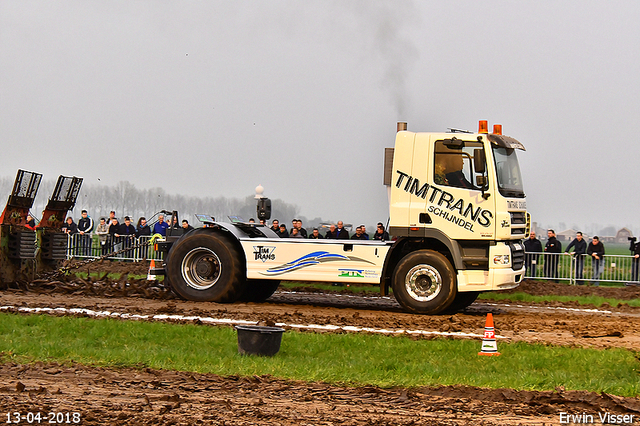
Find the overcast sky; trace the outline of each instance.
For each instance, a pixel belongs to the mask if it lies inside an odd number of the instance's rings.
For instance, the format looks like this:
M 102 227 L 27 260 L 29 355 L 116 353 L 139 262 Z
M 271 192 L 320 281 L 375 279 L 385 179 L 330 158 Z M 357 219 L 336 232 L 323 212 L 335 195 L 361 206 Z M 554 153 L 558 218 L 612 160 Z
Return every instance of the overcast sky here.
M 635 140 L 640 112 L 640 2 L 634 1 L 308 1 L 4 1 L 0 1 L 0 117 L 1 175 L 14 177 L 18 168 L 44 173 L 44 179 L 55 179 L 60 174 L 82 176 L 86 182 L 113 185 L 124 179 L 143 189 L 161 185 L 168 193 L 245 198 L 261 183 L 267 196 L 299 205 L 303 216 L 372 224 L 388 218 L 387 193 L 382 183 L 383 148 L 393 146 L 397 121 L 407 121 L 411 131 L 444 131 L 449 127 L 477 130 L 478 119 L 502 124 L 504 133 L 521 141 L 528 150 L 519 154 L 529 209 L 535 221 L 556 227 L 559 222 L 588 228 L 594 223 L 630 226 L 640 232 L 639 163 L 640 142 Z

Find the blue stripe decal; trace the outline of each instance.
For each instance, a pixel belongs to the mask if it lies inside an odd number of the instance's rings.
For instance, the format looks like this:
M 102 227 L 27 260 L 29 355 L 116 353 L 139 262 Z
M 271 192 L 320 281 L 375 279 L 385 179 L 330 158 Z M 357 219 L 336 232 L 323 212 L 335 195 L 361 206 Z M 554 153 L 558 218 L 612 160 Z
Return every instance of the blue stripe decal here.
M 303 256 L 291 262 L 268 269 L 263 275 L 280 275 L 300 269 L 326 262 L 337 261 L 364 261 L 368 263 L 372 263 L 363 259 L 336 254 L 325 251 L 317 251 Z

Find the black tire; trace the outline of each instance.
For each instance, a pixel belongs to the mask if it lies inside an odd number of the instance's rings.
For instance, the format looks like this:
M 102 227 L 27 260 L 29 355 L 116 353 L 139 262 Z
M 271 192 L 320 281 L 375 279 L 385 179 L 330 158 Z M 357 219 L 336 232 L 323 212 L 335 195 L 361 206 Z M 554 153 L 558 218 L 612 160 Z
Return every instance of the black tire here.
M 188 300 L 197 301 L 209 301 L 221 303 L 231 303 L 237 300 L 244 292 L 246 281 L 244 271 L 244 263 L 241 254 L 227 237 L 218 233 L 210 232 L 202 232 L 185 236 L 175 243 L 170 252 L 166 264 L 166 273 L 173 291 L 180 296 Z
M 456 313 L 464 309 L 474 303 L 478 296 L 479 296 L 480 292 L 458 292 L 453 302 L 443 313 L 452 314 Z
M 241 297 L 239 301 L 248 302 L 253 302 L 258 303 L 266 301 L 277 289 L 280 283 L 279 280 L 256 279 L 247 281 L 244 293 Z
M 392 283 L 394 295 L 399 304 L 407 311 L 420 314 L 437 314 L 443 312 L 452 304 L 456 296 L 456 274 L 454 268 L 446 257 L 436 251 L 428 250 L 420 250 L 411 253 L 402 258 L 394 270 Z

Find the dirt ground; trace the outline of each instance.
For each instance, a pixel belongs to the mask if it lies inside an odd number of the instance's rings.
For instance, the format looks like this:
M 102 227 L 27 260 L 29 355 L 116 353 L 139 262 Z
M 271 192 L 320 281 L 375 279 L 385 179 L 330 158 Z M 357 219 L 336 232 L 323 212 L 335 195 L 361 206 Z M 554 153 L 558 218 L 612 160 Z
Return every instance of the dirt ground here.
M 12 412 L 79 412 L 85 425 L 112 424 L 148 425 L 191 424 L 310 424 L 505 425 L 559 424 L 559 412 L 590 413 L 598 420 L 597 412 L 632 415 L 640 423 L 640 399 L 582 392 L 529 392 L 506 389 L 494 390 L 455 386 L 451 387 L 411 389 L 350 388 L 318 383 L 291 382 L 271 377 L 224 377 L 169 371 L 96 368 L 82 365 L 66 366 L 51 364 L 19 365 L 4 362 L 0 367 L 0 416 Z M 640 307 L 586 307 L 571 303 L 530 304 L 480 301 L 456 315 L 423 316 L 404 313 L 393 299 L 375 295 L 353 296 L 341 290 L 331 294 L 279 291 L 265 303 L 218 304 L 189 302 L 177 299 L 166 289 L 151 282 L 102 279 L 28 283 L 0 292 L 0 305 L 6 311 L 17 311 L 20 307 L 79 308 L 142 315 L 171 314 L 235 320 L 249 320 L 264 324 L 282 323 L 292 325 L 330 325 L 340 327 L 366 327 L 374 329 L 473 333 L 482 335 L 486 313 L 493 312 L 497 334 L 511 340 L 583 347 L 639 349 L 640 345 Z M 518 290 L 533 294 L 592 294 L 629 300 L 640 296 L 639 288 L 582 287 L 527 280 Z M 122 268 L 118 272 L 129 271 L 125 265 L 103 265 L 103 270 Z M 145 274 L 144 266 L 134 266 L 138 274 Z M 431 334 L 414 338 L 435 338 Z
M 80 413 L 81 425 L 350 425 L 546 425 L 558 424 L 560 412 L 589 413 L 605 412 L 630 415 L 640 413 L 640 401 L 635 398 L 626 398 L 582 392 L 566 392 L 561 389 L 551 392 L 533 392 L 504 389 L 493 390 L 458 386 L 408 389 L 383 389 L 376 387 L 344 387 L 325 384 L 288 381 L 267 376 L 229 377 L 147 369 L 107 369 L 75 365 L 70 367 L 53 364 L 22 365 L 7 363 L 0 366 L 0 413 L 43 413 Z

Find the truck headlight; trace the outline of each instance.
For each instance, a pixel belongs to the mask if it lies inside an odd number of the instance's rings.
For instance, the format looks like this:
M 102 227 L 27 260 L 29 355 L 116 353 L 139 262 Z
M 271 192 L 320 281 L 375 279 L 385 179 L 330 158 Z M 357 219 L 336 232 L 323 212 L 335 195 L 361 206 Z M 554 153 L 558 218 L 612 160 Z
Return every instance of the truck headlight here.
M 510 263 L 510 255 L 495 255 L 493 259 L 493 263 L 497 265 L 509 265 Z

